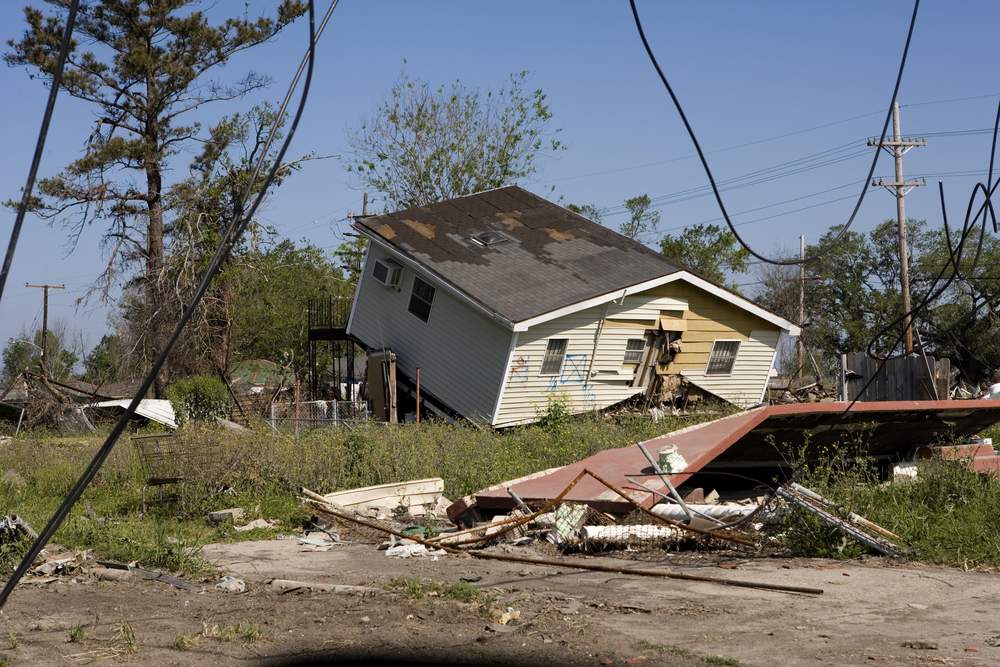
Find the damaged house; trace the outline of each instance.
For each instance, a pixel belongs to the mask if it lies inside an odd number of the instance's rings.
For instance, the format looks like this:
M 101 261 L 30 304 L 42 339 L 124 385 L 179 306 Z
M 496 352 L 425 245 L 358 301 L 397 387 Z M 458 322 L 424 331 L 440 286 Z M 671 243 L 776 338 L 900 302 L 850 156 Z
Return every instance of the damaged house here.
M 655 401 L 668 401 L 693 388 L 744 408 L 762 402 L 781 335 L 798 336 L 799 327 L 738 295 L 696 275 L 641 244 L 518 187 L 511 186 L 390 214 L 358 218 L 354 226 L 369 242 L 346 332 L 372 351 L 392 350 L 401 379 L 411 382 L 420 367 L 422 395 L 447 410 L 479 423 L 502 427 L 534 422 L 552 396 L 560 396 L 574 413 L 604 408 L 643 393 Z

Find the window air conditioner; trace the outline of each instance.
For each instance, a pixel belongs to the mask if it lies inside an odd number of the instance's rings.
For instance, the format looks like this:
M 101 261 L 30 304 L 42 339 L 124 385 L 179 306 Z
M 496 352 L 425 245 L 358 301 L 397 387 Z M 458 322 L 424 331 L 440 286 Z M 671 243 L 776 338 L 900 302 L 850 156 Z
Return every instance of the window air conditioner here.
M 376 259 L 373 268 L 372 275 L 375 280 L 387 287 L 395 288 L 399 286 L 401 271 L 401 266 L 390 260 Z

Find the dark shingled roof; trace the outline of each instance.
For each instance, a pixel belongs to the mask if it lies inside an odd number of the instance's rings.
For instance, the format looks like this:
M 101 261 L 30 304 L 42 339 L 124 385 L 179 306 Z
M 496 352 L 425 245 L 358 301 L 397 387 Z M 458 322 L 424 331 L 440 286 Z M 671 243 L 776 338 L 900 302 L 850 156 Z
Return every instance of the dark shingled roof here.
M 647 247 L 514 185 L 426 206 L 356 220 L 357 230 L 376 236 L 494 312 L 512 322 L 522 321 L 584 300 L 682 270 L 679 266 Z M 488 231 L 498 231 L 510 239 L 484 248 L 470 238 Z

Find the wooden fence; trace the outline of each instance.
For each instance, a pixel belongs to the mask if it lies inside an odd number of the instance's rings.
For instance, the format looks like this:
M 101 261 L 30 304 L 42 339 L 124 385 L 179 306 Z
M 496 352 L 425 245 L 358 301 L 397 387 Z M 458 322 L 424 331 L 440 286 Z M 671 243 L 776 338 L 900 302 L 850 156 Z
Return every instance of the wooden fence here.
M 935 400 L 949 400 L 950 363 L 948 359 L 937 360 L 931 356 L 913 355 L 890 358 L 875 379 L 859 397 L 859 392 L 876 372 L 880 362 L 864 353 L 857 353 L 846 356 L 845 382 L 845 398 L 850 401 Z

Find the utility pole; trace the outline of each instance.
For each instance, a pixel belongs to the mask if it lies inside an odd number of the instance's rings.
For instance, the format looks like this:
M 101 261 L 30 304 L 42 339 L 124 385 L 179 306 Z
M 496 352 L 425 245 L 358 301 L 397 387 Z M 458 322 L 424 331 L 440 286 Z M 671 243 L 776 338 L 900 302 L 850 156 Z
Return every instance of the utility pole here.
M 368 217 L 368 193 L 364 191 L 363 196 L 362 217 Z
M 893 131 L 893 140 L 880 142 L 878 138 L 868 139 L 868 145 L 882 148 L 894 157 L 895 167 L 895 179 L 892 183 L 882 178 L 873 179 L 872 185 L 884 187 L 895 195 L 897 206 L 898 236 L 900 263 L 900 276 L 904 315 L 903 323 L 905 354 L 913 354 L 913 343 L 909 275 L 909 268 L 907 232 L 905 208 L 905 195 L 914 188 L 925 185 L 925 179 L 905 180 L 903 174 L 903 156 L 912 148 L 926 146 L 926 139 L 902 136 L 900 128 L 900 108 L 898 102 L 892 107 Z
M 800 234 L 800 253 L 799 276 L 799 311 L 798 320 L 801 327 L 805 319 L 805 267 L 804 263 L 805 257 L 805 236 Z M 801 378 L 804 367 L 804 344 L 802 338 L 801 329 L 797 342 L 798 358 L 798 374 Z
M 43 315 L 42 334 L 41 357 L 41 367 L 43 376 L 47 376 L 47 348 L 48 342 L 47 338 L 48 328 L 47 324 L 48 318 L 49 289 L 65 289 L 65 285 L 61 284 L 57 285 L 53 284 L 34 284 L 26 283 L 25 288 L 36 288 L 43 289 Z

